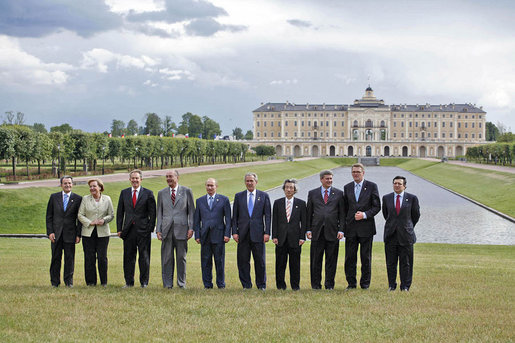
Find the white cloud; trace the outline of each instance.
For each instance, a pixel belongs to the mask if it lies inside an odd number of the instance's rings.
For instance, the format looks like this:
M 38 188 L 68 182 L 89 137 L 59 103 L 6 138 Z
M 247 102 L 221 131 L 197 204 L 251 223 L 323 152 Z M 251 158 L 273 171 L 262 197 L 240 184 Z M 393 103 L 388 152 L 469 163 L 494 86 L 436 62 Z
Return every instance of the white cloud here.
M 285 80 L 274 80 L 270 82 L 270 85 L 294 85 L 298 84 L 298 80 L 296 79 L 289 79 Z
M 36 85 L 38 86 L 43 85 L 47 86 L 52 85 L 57 86 L 66 84 L 70 76 L 68 73 L 74 69 L 71 65 L 63 63 L 46 63 L 34 56 L 22 50 L 17 41 L 4 36 L 0 36 L 0 80 L 4 85 L 8 85 L 28 87 Z
M 81 68 L 86 69 L 95 69 L 102 73 L 107 73 L 110 65 L 116 65 L 117 68 L 133 68 L 145 70 L 151 72 L 153 71 L 152 67 L 156 66 L 159 62 L 156 60 L 144 55 L 140 57 L 136 57 L 128 55 L 117 54 L 105 49 L 100 48 L 96 48 L 83 53 L 83 58 L 81 62 Z
M 165 79 L 170 80 L 172 81 L 185 79 L 190 80 L 195 80 L 195 77 L 190 71 L 186 70 L 181 70 L 166 68 L 161 68 L 163 69 L 159 69 L 159 73 L 162 74 Z

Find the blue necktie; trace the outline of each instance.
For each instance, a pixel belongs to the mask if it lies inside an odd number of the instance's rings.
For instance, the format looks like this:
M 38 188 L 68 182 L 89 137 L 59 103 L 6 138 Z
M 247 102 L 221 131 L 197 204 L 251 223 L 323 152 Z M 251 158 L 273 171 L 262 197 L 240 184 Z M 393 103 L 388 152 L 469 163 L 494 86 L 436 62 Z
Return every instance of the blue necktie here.
M 208 203 L 210 211 L 212 208 L 213 202 L 213 198 L 211 195 L 209 198 L 209 203 Z
M 359 197 L 361 189 L 361 184 L 357 184 L 356 186 L 355 193 L 356 202 L 358 202 Z
M 66 211 L 68 203 L 68 194 L 64 194 L 63 205 L 64 211 Z
M 253 197 L 253 193 L 250 193 L 249 196 L 248 204 L 248 208 L 249 216 L 252 216 L 253 208 L 254 204 Z

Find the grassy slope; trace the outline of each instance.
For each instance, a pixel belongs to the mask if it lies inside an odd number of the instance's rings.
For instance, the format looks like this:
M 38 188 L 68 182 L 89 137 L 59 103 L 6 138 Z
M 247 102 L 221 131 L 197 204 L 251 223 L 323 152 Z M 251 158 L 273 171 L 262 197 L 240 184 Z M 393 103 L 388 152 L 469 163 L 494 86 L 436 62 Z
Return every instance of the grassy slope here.
M 383 247 L 381 243 L 374 244 L 371 290 L 344 292 L 343 250 L 341 246 L 335 291 L 313 291 L 309 289 L 309 242 L 302 250 L 301 292 L 275 291 L 274 249 L 272 244 L 267 244 L 267 260 L 268 288 L 266 292 L 241 290 L 236 268 L 236 246 L 234 242 L 227 244 L 226 265 L 226 290 L 202 290 L 199 246 L 189 240 L 187 290 L 161 288 L 159 241 L 153 240 L 149 289 L 123 290 L 122 245 L 120 239 L 112 239 L 109 248 L 109 285 L 106 289 L 85 287 L 84 282 L 82 248 L 77 246 L 75 289 L 51 289 L 49 281 L 50 248 L 47 240 L 0 239 L 2 277 L 0 281 L 0 333 L 3 342 L 38 341 L 225 341 L 334 342 L 343 341 L 386 342 L 454 342 L 487 342 L 512 341 L 515 337 L 514 298 L 513 287 L 515 260 L 514 247 L 416 244 L 414 282 L 411 293 L 388 292 Z
M 426 179 L 434 182 L 457 192 L 511 216 L 515 218 L 515 174 L 474 168 L 464 167 L 450 164 L 414 159 L 401 161 L 396 165 Z
M 209 177 L 218 178 L 219 186 L 218 192 L 226 195 L 232 199 L 235 193 L 244 189 L 243 177 L 246 172 L 253 171 L 257 173 L 259 177 L 258 189 L 268 189 L 280 185 L 286 177 L 302 178 L 317 173 L 322 169 L 338 167 L 343 164 L 350 165 L 354 159 L 319 159 L 299 162 L 287 162 L 280 164 L 276 164 L 272 167 L 264 165 L 258 165 L 254 167 L 245 167 L 181 175 L 179 183 L 192 188 L 195 198 L 205 193 L 204 182 Z M 56 187 L 36 188 L 31 188 L 16 190 L 0 190 L 0 233 L 45 233 L 45 216 L 47 204 L 50 194 L 60 190 L 56 180 Z M 106 183 L 105 194 L 112 198 L 115 211 L 118 202 L 118 198 L 121 190 L 130 186 L 129 180 L 122 182 Z M 159 190 L 167 186 L 164 177 L 144 179 L 142 185 L 154 191 L 156 197 Z M 87 185 L 78 185 L 73 188 L 74 192 L 81 195 L 90 194 Z M 111 231 L 116 232 L 115 225 L 111 224 Z

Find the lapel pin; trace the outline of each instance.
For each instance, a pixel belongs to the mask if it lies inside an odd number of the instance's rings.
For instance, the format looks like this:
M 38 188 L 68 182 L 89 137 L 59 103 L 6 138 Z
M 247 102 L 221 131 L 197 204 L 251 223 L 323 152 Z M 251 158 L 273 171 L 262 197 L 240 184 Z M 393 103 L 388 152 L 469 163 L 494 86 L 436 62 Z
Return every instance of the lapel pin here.
M 260 201 L 260 200 L 259 196 L 257 200 Z
M 219 200 L 220 199 L 216 199 L 217 203 Z
M 364 190 L 366 191 L 367 188 L 365 186 Z
M 295 208 L 298 208 L 298 206 L 295 206 Z

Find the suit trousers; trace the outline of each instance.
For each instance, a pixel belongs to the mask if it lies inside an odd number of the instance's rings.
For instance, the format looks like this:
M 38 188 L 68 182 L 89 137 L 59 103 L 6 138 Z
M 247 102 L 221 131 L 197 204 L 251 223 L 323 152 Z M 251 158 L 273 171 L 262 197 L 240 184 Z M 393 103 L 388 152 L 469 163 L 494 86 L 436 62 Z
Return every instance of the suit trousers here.
M 127 236 L 124 240 L 123 246 L 124 250 L 124 257 L 123 261 L 124 275 L 126 285 L 133 286 L 134 282 L 135 265 L 137 253 L 139 253 L 138 261 L 140 273 L 140 285 L 148 285 L 149 279 L 151 234 L 147 233 L 144 235 L 138 234 L 137 230 L 133 225 L 129 230 Z
M 335 276 L 337 268 L 337 264 L 339 251 L 339 240 L 329 241 L 325 239 L 324 230 L 323 227 L 317 241 L 311 241 L 310 256 L 310 265 L 311 287 L 314 289 L 321 289 L 322 271 L 322 264 L 325 252 L 325 281 L 324 285 L 326 289 L 333 289 L 335 284 Z
M 63 251 L 64 249 L 64 271 L 63 278 L 65 285 L 69 286 L 73 285 L 74 264 L 75 252 L 75 242 L 71 243 L 65 243 L 62 236 L 54 243 L 51 243 L 51 251 L 52 253 L 50 269 L 50 274 L 51 284 L 54 286 L 59 286 L 60 282 L 60 274 Z
M 285 276 L 285 271 L 289 256 L 290 285 L 293 290 L 298 290 L 300 281 L 300 266 L 301 246 L 298 245 L 298 237 L 293 238 L 297 246 L 291 247 L 289 242 L 292 238 L 288 237 L 282 246 L 276 246 L 275 250 L 276 256 L 276 285 L 278 289 L 286 289 Z
M 162 278 L 163 282 L 163 287 L 172 289 L 173 285 L 175 262 L 177 265 L 177 285 L 182 288 L 186 286 L 186 257 L 188 245 L 188 240 L 179 240 L 175 238 L 171 230 L 166 237 L 162 240 L 161 251 Z M 174 249 L 177 257 L 174 260 Z
M 250 238 L 250 232 L 244 237 L 240 237 L 240 239 L 237 248 L 237 262 L 239 273 L 239 277 L 243 288 L 252 288 L 252 283 L 250 273 L 250 255 L 252 254 L 254 261 L 254 265 L 256 281 L 256 285 L 258 289 L 266 289 L 266 266 L 265 244 L 262 242 L 252 242 Z
M 409 289 L 412 283 L 413 267 L 413 244 L 405 245 L 399 245 L 396 232 L 392 237 L 387 239 L 385 243 L 385 249 L 387 272 L 389 287 L 395 289 L 397 285 L 396 281 L 397 275 L 397 264 L 399 264 L 400 278 L 401 283 L 400 286 L 401 290 Z
M 96 227 L 95 227 L 90 237 L 83 236 L 82 238 L 84 255 L 84 260 L 85 280 L 87 285 L 96 285 L 97 283 L 96 261 L 98 260 L 98 272 L 101 284 L 106 286 L 107 282 L 108 262 L 107 255 L 107 251 L 109 240 L 109 236 L 105 237 L 98 237 Z
M 361 269 L 361 275 L 360 284 L 361 288 L 365 289 L 369 288 L 371 280 L 371 266 L 372 254 L 373 236 L 368 237 L 345 237 L 345 269 L 346 279 L 350 287 L 357 287 L 357 281 L 356 277 L 357 269 L 357 252 L 359 247 L 360 251 Z
M 223 241 L 218 243 L 211 243 L 210 232 L 208 232 L 201 243 L 201 259 L 202 279 L 205 288 L 213 288 L 212 276 L 213 259 L 214 259 L 216 274 L 216 283 L 218 288 L 225 288 L 225 275 L 224 271 L 225 259 L 225 244 Z

